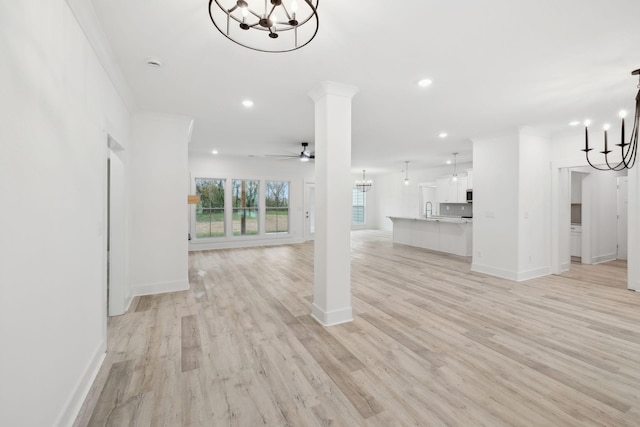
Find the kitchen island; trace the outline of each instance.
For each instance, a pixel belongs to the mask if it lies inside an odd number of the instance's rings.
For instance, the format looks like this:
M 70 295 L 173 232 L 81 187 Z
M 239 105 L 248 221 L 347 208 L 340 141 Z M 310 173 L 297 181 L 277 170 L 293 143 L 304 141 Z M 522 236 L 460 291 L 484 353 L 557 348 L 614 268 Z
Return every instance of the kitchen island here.
M 472 219 L 442 216 L 425 218 L 414 218 L 389 216 L 393 223 L 393 242 L 463 256 L 472 256 Z

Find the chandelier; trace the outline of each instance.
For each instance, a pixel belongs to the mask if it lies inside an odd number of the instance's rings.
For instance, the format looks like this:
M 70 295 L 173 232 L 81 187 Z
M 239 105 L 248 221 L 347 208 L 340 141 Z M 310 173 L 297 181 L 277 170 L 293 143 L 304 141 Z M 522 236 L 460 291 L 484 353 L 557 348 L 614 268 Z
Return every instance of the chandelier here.
M 309 43 L 316 35 L 319 25 L 317 10 L 319 0 L 209 0 L 209 15 L 214 25 L 225 37 L 238 44 L 247 48 L 263 52 L 286 52 L 298 49 Z
M 620 144 L 614 144 L 620 148 L 621 159 L 619 163 L 609 163 L 608 155 L 613 151 L 608 148 L 608 137 L 607 132 L 609 128 L 608 124 L 604 125 L 604 150 L 600 152 L 604 157 L 606 167 L 594 165 L 589 158 L 589 152 L 593 150 L 589 145 L 588 129 L 590 122 L 585 120 L 585 148 L 581 150 L 585 152 L 587 162 L 593 168 L 599 170 L 610 170 L 619 171 L 625 169 L 631 169 L 635 163 L 637 153 L 638 137 L 640 114 L 640 82 L 638 85 L 639 92 L 636 96 L 636 103 L 633 127 L 629 144 L 625 142 L 625 123 L 626 111 L 622 110 L 619 114 L 622 120 L 621 127 L 621 140 Z M 640 69 L 632 71 L 632 75 L 640 75 Z
M 358 190 L 362 192 L 366 192 L 370 190 L 372 186 L 372 181 L 370 180 L 366 180 L 365 174 L 365 170 L 363 170 L 363 175 L 362 180 L 356 180 L 355 185 Z

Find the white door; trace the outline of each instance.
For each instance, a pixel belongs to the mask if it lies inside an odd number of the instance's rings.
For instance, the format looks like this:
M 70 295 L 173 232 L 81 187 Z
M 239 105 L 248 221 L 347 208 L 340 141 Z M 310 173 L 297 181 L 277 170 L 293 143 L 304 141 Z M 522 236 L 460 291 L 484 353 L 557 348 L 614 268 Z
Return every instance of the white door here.
M 304 226 L 305 228 L 304 237 L 306 241 L 314 240 L 315 226 L 315 183 L 305 183 L 304 192 L 305 192 L 304 209 Z
M 618 177 L 617 206 L 618 217 L 617 226 L 617 237 L 618 253 L 617 258 L 627 260 L 627 229 L 628 195 L 628 177 Z

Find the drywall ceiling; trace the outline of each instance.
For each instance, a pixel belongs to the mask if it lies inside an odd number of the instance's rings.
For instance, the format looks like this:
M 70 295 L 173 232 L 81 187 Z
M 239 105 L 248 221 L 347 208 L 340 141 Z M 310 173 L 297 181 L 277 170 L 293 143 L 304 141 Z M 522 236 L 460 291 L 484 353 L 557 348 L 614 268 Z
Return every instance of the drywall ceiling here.
M 391 2 L 379 0 L 321 0 L 319 4 L 320 29 L 316 38 L 301 50 L 278 54 L 257 52 L 236 45 L 219 33 L 209 20 L 207 0 L 92 0 L 95 12 L 139 109 L 191 116 L 195 121 L 190 152 L 207 153 L 216 148 L 222 157 L 298 153 L 301 141 L 314 142 L 314 105 L 307 93 L 323 81 L 336 81 L 360 88 L 353 100 L 352 170 L 384 171 L 401 169 L 406 159 L 416 168 L 441 165 L 456 151 L 459 163 L 472 160 L 472 138 L 516 130 L 520 126 L 535 126 L 550 132 L 567 129 L 569 121 L 591 119 L 594 126 L 616 121 L 620 108 L 632 109 L 638 80 L 629 73 L 640 66 L 638 47 L 640 40 L 640 2 L 636 0 L 548 0 L 528 1 L 498 0 L 468 0 Z M 163 63 L 160 69 L 147 66 L 147 58 L 157 58 Z M 434 81 L 427 89 L 416 84 L 423 77 Z M 250 98 L 255 105 L 247 110 L 240 102 Z M 447 138 L 437 136 L 445 130 Z

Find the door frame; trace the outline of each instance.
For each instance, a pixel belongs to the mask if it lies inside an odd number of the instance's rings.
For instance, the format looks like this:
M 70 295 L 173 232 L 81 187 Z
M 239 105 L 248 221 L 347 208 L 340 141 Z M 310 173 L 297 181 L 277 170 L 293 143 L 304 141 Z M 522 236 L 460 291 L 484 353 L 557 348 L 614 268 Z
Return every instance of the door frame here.
M 127 287 L 126 278 L 126 221 L 124 148 L 108 134 L 106 151 L 107 161 L 105 161 L 109 168 L 106 172 L 105 205 L 105 259 L 105 297 L 109 300 L 104 302 L 108 308 L 107 316 L 113 316 L 120 315 L 125 313 L 131 301 L 131 297 Z

